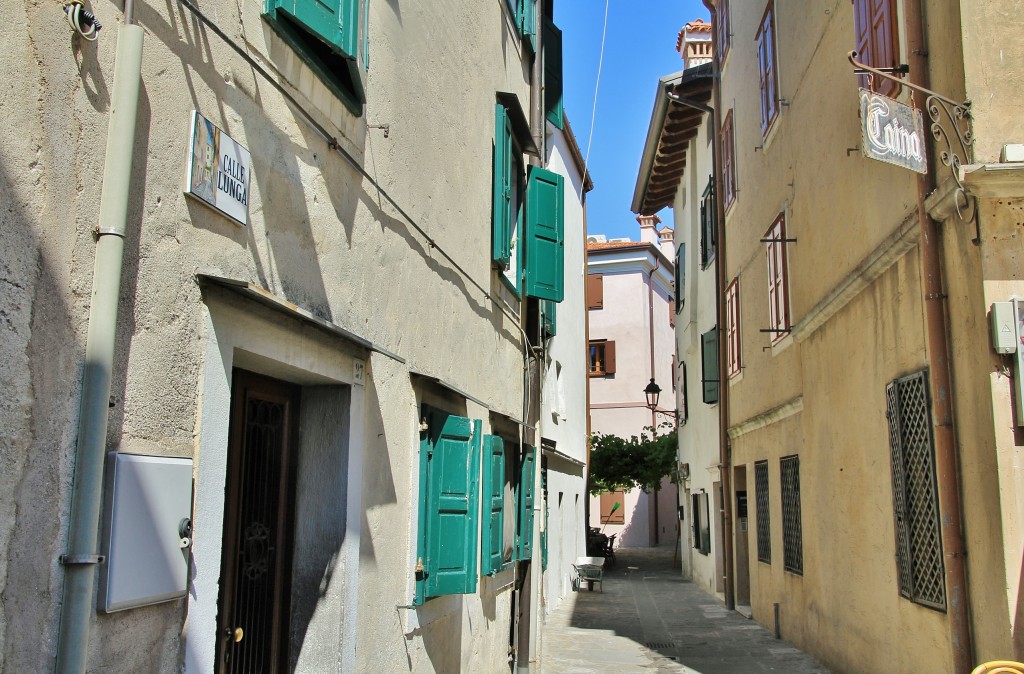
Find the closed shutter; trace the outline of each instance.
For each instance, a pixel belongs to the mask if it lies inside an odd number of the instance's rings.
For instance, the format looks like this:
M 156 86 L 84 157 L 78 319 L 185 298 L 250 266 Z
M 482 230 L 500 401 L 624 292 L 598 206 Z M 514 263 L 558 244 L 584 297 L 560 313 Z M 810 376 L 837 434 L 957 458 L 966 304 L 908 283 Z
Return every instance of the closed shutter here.
M 555 126 L 560 129 L 564 129 L 563 82 L 562 32 L 547 18 L 544 22 L 544 30 L 542 47 L 544 58 L 544 101 L 547 119 Z
M 481 530 L 481 575 L 492 574 L 501 569 L 503 560 L 503 535 L 505 466 L 504 441 L 500 436 L 489 435 L 484 437 L 483 465 L 483 518 Z
M 563 300 L 564 284 L 564 185 L 562 176 L 538 167 L 531 167 L 527 190 L 527 219 L 525 237 L 525 289 L 528 296 L 559 302 Z
M 279 11 L 283 12 L 325 43 L 334 51 L 354 59 L 357 53 L 359 34 L 358 18 L 359 14 L 359 0 L 319 0 L 312 2 L 305 0 L 266 0 L 265 12 L 273 17 Z
M 586 290 L 588 309 L 603 309 L 603 274 L 588 274 L 587 279 L 587 286 Z
M 535 452 L 533 446 L 525 445 L 523 459 L 521 466 L 519 490 L 519 521 L 517 539 L 517 551 L 516 558 L 520 560 L 528 560 L 532 558 L 533 527 L 534 515 L 534 496 Z
M 481 422 L 427 408 L 428 429 L 421 447 L 421 530 L 420 561 L 424 570 L 417 583 L 417 601 L 422 603 L 427 597 L 475 592 L 477 583 L 476 549 L 478 525 L 478 478 L 481 443 Z
M 520 33 L 526 40 L 531 49 L 536 53 L 536 0 L 518 0 L 517 7 L 517 22 Z
M 492 259 L 498 262 L 503 270 L 509 269 L 511 258 L 511 219 L 512 175 L 510 166 L 513 150 L 511 121 L 504 106 L 499 103 L 495 107 L 495 129 L 493 175 L 493 190 Z
M 703 370 L 702 371 L 703 393 L 703 402 L 710 404 L 718 403 L 719 397 L 719 342 L 717 326 L 702 335 L 702 341 L 701 345 Z

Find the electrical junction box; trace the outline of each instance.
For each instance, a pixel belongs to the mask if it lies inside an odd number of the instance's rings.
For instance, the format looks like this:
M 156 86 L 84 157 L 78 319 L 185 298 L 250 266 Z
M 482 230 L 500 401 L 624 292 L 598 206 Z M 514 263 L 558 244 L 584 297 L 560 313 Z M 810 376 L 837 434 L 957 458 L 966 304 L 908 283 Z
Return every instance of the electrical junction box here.
M 1017 319 L 1014 301 L 992 303 L 990 309 L 990 317 L 992 336 L 992 344 L 995 351 L 1000 354 L 1009 354 L 1017 351 Z
M 98 599 L 99 610 L 106 613 L 168 601 L 185 596 L 192 534 L 191 523 L 193 463 L 191 458 L 148 456 L 111 452 L 107 456 L 105 476 L 105 500 L 102 550 L 105 560 L 101 566 Z

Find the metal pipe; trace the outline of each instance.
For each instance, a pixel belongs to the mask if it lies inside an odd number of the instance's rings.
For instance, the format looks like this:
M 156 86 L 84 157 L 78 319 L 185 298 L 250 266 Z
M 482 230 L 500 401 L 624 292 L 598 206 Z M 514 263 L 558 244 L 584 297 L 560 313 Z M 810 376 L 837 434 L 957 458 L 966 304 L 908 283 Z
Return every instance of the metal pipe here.
M 931 170 L 917 179 L 917 205 L 920 233 L 919 245 L 930 387 L 935 445 L 936 471 L 944 564 L 953 670 L 959 674 L 971 671 L 973 664 L 973 651 L 962 527 L 962 506 L 960 496 L 950 372 L 949 346 L 946 331 L 946 296 L 943 290 L 941 241 L 936 222 L 929 216 L 925 203 L 927 196 L 935 187 L 935 174 Z M 927 54 L 924 32 L 922 0 L 906 0 L 907 53 L 910 61 L 910 81 L 922 87 L 929 88 Z
M 648 302 L 649 318 L 650 378 L 653 383 L 655 377 L 655 344 L 653 298 L 654 273 L 660 268 L 660 259 L 655 252 L 654 259 L 654 266 L 648 276 L 649 294 Z M 653 542 L 656 547 L 659 541 L 659 530 L 660 526 L 659 515 L 660 484 L 656 484 L 653 493 L 653 501 L 652 506 L 654 531 Z M 657 416 L 656 407 L 651 407 L 651 421 L 654 435 L 657 435 Z
M 780 603 L 773 603 L 774 623 L 774 636 L 777 640 L 781 639 L 780 622 Z
M 56 668 L 61 673 L 82 672 L 86 669 L 89 627 L 92 619 L 95 563 L 103 484 L 103 471 L 124 245 L 141 77 L 141 65 L 144 30 L 128 22 L 128 17 L 119 32 L 97 233 L 94 275 L 83 379 L 67 548 L 69 553 L 64 556 L 65 575 Z M 66 563 L 92 559 L 90 563 Z

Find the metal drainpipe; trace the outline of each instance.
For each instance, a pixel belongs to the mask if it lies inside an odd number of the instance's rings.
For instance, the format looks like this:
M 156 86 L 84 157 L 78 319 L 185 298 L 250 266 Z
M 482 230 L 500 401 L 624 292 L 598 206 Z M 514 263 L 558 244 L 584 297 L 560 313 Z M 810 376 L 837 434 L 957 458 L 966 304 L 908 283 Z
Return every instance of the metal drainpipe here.
M 726 236 L 724 202 L 719 192 L 722 181 L 720 162 L 721 150 L 721 131 L 715 110 L 721 110 L 721 101 L 719 61 L 717 55 L 712 59 L 714 84 L 713 88 L 714 110 L 708 110 L 709 120 L 716 132 L 712 156 L 715 179 L 715 200 L 718 236 L 716 258 L 716 298 L 718 319 L 719 367 L 719 430 L 723 520 L 723 557 L 725 596 L 726 607 L 731 610 L 735 609 L 733 562 L 731 465 L 730 446 L 728 434 L 728 388 L 723 376 L 727 369 L 724 328 L 726 319 L 723 295 L 726 284 Z M 711 0 L 701 0 L 709 11 L 712 23 L 717 31 L 719 25 L 716 20 L 716 8 Z
M 119 32 L 98 225 L 93 286 L 83 378 L 67 547 L 68 554 L 61 557 L 65 573 L 56 666 L 56 672 L 79 673 L 86 669 L 90 622 L 93 616 L 93 597 L 97 558 L 97 543 L 103 485 L 103 470 L 124 244 L 141 76 L 143 29 L 132 23 L 132 8 L 129 2 L 125 8 L 124 23 Z
M 948 592 L 947 605 L 954 671 L 958 674 L 969 672 L 973 666 L 973 651 L 962 527 L 962 506 L 960 496 L 950 370 L 949 348 L 946 330 L 946 296 L 943 289 L 941 238 L 936 223 L 928 214 L 924 199 L 936 188 L 934 172 L 918 176 L 917 203 L 920 232 L 920 251 L 930 389 L 932 404 L 939 506 L 941 514 L 941 535 L 944 554 L 945 581 Z M 924 33 L 922 0 L 906 0 L 907 51 L 910 64 L 909 81 L 925 88 L 929 87 L 927 48 Z
M 655 341 L 654 326 L 653 291 L 654 275 L 660 266 L 660 259 L 655 252 L 654 257 L 655 263 L 649 275 L 649 295 L 648 299 L 649 321 L 650 367 L 650 377 L 653 382 L 655 375 Z M 659 525 L 659 489 L 660 485 L 656 485 L 654 489 L 653 507 L 654 533 L 653 542 L 656 547 L 658 541 Z M 657 435 L 657 411 L 652 407 L 651 412 L 652 427 Z

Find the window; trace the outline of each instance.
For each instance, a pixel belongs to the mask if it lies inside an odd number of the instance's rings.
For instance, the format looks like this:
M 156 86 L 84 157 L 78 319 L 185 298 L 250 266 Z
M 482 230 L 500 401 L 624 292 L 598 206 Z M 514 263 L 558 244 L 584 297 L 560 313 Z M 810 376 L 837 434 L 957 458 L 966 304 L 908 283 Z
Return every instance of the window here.
M 670 372 L 672 373 L 671 380 L 672 389 L 674 392 L 677 391 L 677 356 L 673 353 L 671 360 L 671 368 Z
M 542 338 L 554 337 L 557 333 L 557 304 L 549 300 L 543 300 L 540 302 Z
M 615 341 L 596 340 L 589 343 L 589 376 L 603 376 L 615 373 Z
M 366 20 L 368 3 L 364 0 L 324 0 L 316 2 L 307 2 L 296 0 L 264 0 L 263 16 L 274 29 L 295 51 L 334 94 L 356 115 L 362 115 L 362 105 L 365 101 L 364 82 L 366 66 Z
M 519 232 L 522 222 L 523 166 L 522 153 L 513 128 L 513 118 L 508 108 L 500 102 L 495 106 L 495 141 L 493 159 L 493 212 L 492 235 L 492 258 L 503 273 L 503 277 L 513 290 L 519 292 L 520 268 L 522 262 L 521 248 L 518 244 Z
M 624 510 L 625 491 L 615 491 L 613 492 L 603 492 L 600 497 L 600 523 L 605 524 L 625 524 Z
M 674 268 L 675 274 L 675 313 L 681 311 L 685 303 L 685 264 L 686 260 L 685 253 L 685 243 L 678 243 L 675 255 L 675 264 Z
M 706 269 L 715 258 L 717 238 L 717 219 L 714 198 L 714 181 L 712 177 L 702 195 L 700 210 L 701 226 L 701 263 L 702 269 Z
M 724 62 L 731 44 L 731 30 L 728 0 L 719 0 L 716 13 L 716 17 L 718 24 L 715 35 L 716 43 L 716 54 L 719 64 L 725 63 Z
M 685 361 L 679 363 L 680 370 L 679 377 L 681 394 L 679 408 L 679 419 L 681 424 L 685 424 L 688 418 L 687 370 Z
M 767 256 L 768 278 L 769 333 L 773 344 L 781 340 L 790 332 L 791 324 L 788 288 L 788 262 L 786 244 L 785 215 L 781 212 L 765 235 Z
M 942 551 L 930 399 L 927 371 L 921 371 L 891 382 L 886 388 L 887 414 L 890 440 L 899 594 L 914 602 L 942 610 L 946 607 L 943 556 Z
M 603 274 L 588 274 L 587 279 L 586 293 L 588 309 L 603 309 Z
M 878 68 L 894 68 L 899 66 L 899 44 L 897 18 L 893 0 L 853 0 L 855 31 L 855 46 L 860 62 Z M 872 88 L 879 93 L 889 96 L 893 95 L 897 87 L 896 83 L 886 79 L 874 82 L 873 87 L 869 87 L 868 76 L 860 76 L 858 80 L 859 86 L 865 88 Z
M 724 207 L 727 211 L 735 201 L 737 192 L 736 182 L 735 149 L 734 131 L 732 109 L 726 115 L 722 125 L 722 172 Z
M 727 374 L 731 377 L 739 374 L 741 370 L 740 357 L 739 305 L 739 293 L 738 278 L 734 278 L 726 290 L 726 319 L 727 355 Z
M 423 414 L 428 430 L 421 432 L 418 560 L 416 567 L 416 603 L 420 604 L 432 597 L 475 592 L 477 584 L 476 552 L 479 510 L 478 506 L 479 490 L 478 478 L 482 443 L 481 422 L 449 414 L 424 405 Z
M 546 16 L 543 23 L 544 29 L 542 46 L 544 65 L 544 103 L 547 120 L 560 129 L 564 129 L 563 84 L 562 33 Z
M 769 502 L 769 486 L 768 461 L 759 461 L 754 464 L 755 472 L 755 488 L 757 527 L 757 553 L 759 561 L 771 564 L 771 559 L 770 515 Z
M 671 294 L 668 298 L 667 306 L 668 312 L 669 325 L 674 328 L 675 326 L 676 311 L 675 310 L 675 301 Z
M 710 404 L 718 403 L 719 397 L 719 342 L 717 326 L 702 334 L 701 341 L 702 365 L 703 402 Z
M 491 575 L 502 569 L 504 562 L 504 536 L 506 468 L 505 445 L 504 439 L 498 436 L 489 435 L 484 437 L 483 462 L 483 486 L 482 491 L 484 516 L 482 520 L 481 535 L 481 575 Z
M 710 532 L 709 511 L 708 494 L 704 492 L 691 495 L 692 509 L 692 514 L 693 546 L 699 553 L 706 555 L 710 554 Z
M 755 38 L 758 57 L 761 111 L 761 130 L 763 137 L 767 135 L 779 112 L 779 103 L 776 61 L 776 50 L 774 24 L 774 8 L 772 0 L 767 5 Z
M 780 459 L 781 477 L 782 517 L 784 564 L 784 568 L 788 571 L 802 575 L 803 571 L 802 540 L 799 460 L 799 456 L 790 456 Z

